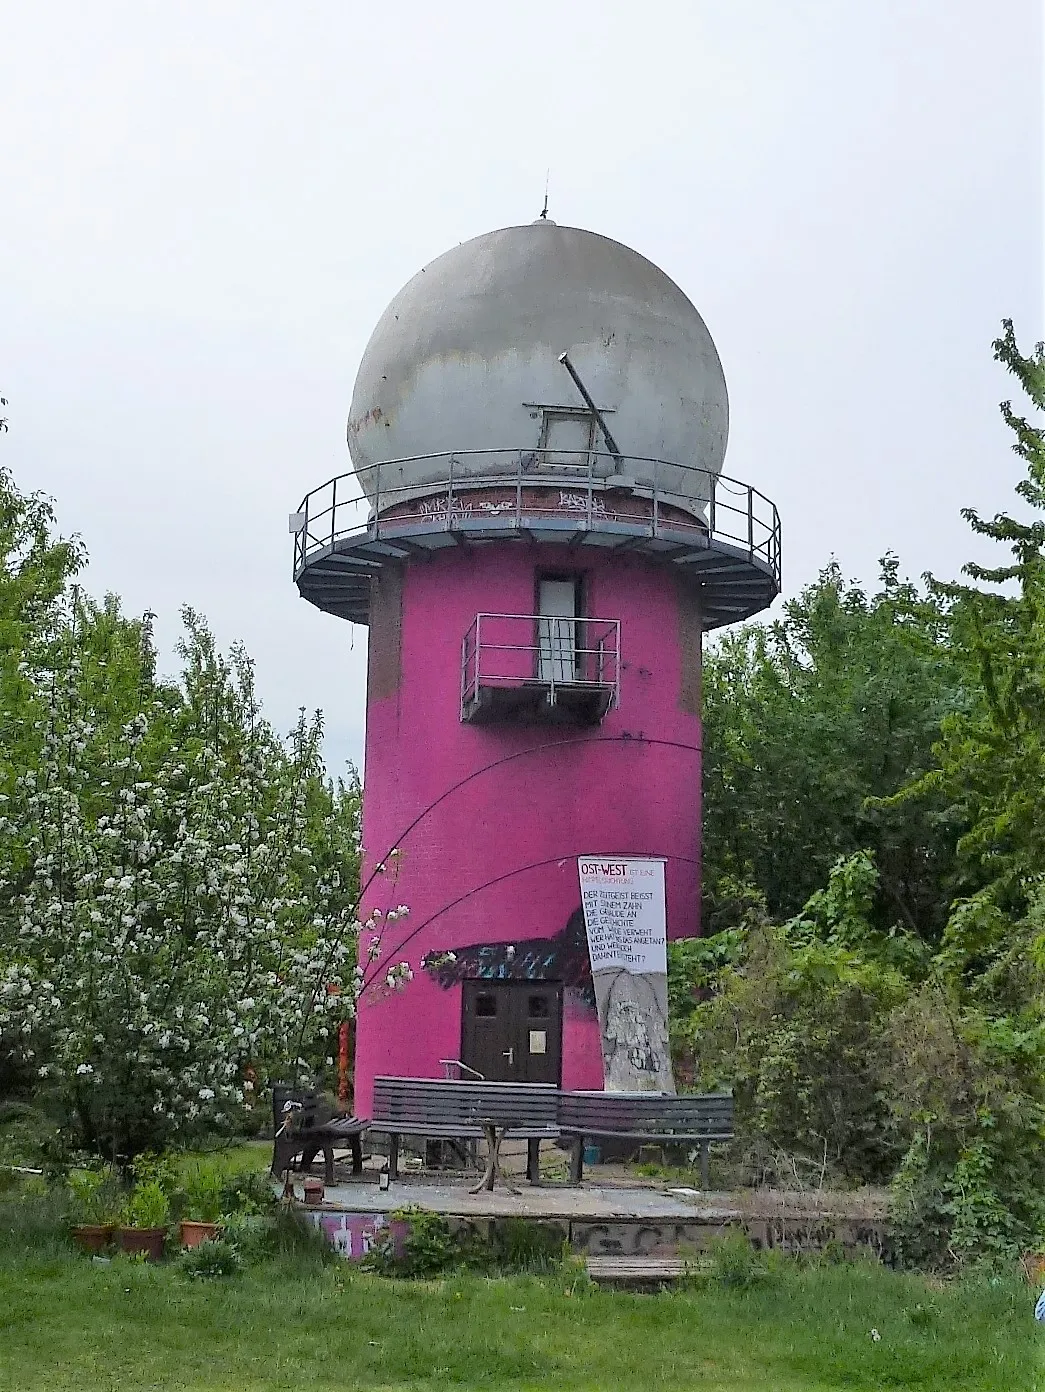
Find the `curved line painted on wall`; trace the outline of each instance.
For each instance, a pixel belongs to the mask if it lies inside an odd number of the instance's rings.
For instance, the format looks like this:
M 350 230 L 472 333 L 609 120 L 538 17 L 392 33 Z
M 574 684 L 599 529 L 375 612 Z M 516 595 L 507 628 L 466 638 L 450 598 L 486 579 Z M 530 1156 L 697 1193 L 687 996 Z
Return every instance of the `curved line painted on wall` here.
M 414 928 L 396 945 L 373 964 L 373 975 L 364 979 L 357 999 L 361 999 L 366 990 L 387 972 L 390 960 L 405 950 L 409 943 L 437 919 L 474 895 L 523 873 L 552 864 L 558 864 L 576 858 L 571 854 L 564 856 L 553 856 L 507 872 L 467 891 L 445 905 Z M 697 858 L 672 855 L 664 859 L 696 865 L 700 863 Z M 643 856 L 651 854 L 647 851 L 626 852 L 630 856 Z M 559 935 L 554 938 L 527 941 L 552 943 Z M 579 907 L 568 921 L 567 928 L 580 911 Z M 445 951 L 458 951 L 452 947 L 446 947 Z M 586 936 L 583 948 L 587 957 Z M 505 943 L 505 948 L 519 945 Z M 583 916 L 580 922 L 583 929 Z
M 378 864 L 385 865 L 395 849 L 400 848 L 414 829 L 442 802 L 476 778 L 514 760 L 553 749 L 589 744 L 624 744 L 654 747 L 666 747 L 699 754 L 703 753 L 702 746 L 626 733 L 620 735 L 592 737 L 553 741 L 513 752 L 473 771 L 448 788 L 421 811 L 386 851 Z M 375 869 L 360 892 L 358 903 L 372 885 L 380 872 Z
M 589 744 L 632 744 L 655 747 L 667 747 L 698 754 L 703 754 L 703 746 L 630 734 L 625 732 L 619 735 L 557 740 L 515 751 L 473 771 L 447 789 L 423 809 L 387 849 L 376 865 L 383 867 L 411 833 L 437 806 L 476 778 L 513 760 L 557 748 Z M 308 1016 L 321 988 L 328 977 L 333 954 L 333 946 L 318 974 L 304 1016 L 296 1052 L 300 1053 Z M 360 890 L 351 911 L 354 915 L 358 913 L 364 897 L 382 872 L 375 868 Z M 434 915 L 406 938 L 394 951 L 399 951 L 422 929 L 438 915 Z M 359 996 L 376 980 L 376 975 L 363 982 Z M 700 864 L 695 858 L 672 857 L 693 864 Z

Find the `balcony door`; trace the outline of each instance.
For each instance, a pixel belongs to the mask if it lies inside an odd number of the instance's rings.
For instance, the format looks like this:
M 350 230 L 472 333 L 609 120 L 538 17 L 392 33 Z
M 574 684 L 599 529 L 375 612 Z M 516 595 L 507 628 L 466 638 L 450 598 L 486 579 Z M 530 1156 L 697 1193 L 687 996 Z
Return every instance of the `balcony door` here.
M 574 683 L 577 679 L 577 647 L 579 600 L 579 578 L 540 578 L 538 584 L 538 675 L 541 680 L 556 684 Z

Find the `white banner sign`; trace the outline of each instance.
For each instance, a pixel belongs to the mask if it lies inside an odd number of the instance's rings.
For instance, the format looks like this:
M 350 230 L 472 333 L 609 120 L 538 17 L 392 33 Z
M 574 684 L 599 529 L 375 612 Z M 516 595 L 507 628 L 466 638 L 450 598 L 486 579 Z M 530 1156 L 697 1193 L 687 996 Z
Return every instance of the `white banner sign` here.
M 593 973 L 608 968 L 621 968 L 633 974 L 666 972 L 666 931 L 664 861 L 657 859 L 620 859 L 608 857 L 579 857 L 578 865 L 583 911 Z

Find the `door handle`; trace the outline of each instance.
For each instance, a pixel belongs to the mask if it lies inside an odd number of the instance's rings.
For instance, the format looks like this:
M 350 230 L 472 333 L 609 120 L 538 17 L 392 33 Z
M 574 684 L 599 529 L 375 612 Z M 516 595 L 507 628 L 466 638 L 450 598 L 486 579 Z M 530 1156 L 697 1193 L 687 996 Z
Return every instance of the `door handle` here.
M 510 1067 L 514 1066 L 514 1047 L 510 1047 L 509 1049 L 503 1052 L 503 1056 L 507 1058 Z

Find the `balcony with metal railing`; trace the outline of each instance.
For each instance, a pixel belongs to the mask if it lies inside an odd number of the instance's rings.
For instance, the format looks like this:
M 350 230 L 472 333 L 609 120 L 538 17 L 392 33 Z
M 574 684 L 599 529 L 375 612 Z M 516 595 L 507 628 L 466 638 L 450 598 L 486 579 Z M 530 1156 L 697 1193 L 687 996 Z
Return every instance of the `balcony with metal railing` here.
M 776 506 L 755 488 L 710 471 L 671 462 L 587 451 L 569 455 L 560 450 L 516 449 L 465 451 L 384 462 L 334 478 L 305 496 L 290 522 L 294 536 L 294 578 L 302 596 L 318 607 L 356 622 L 367 622 L 371 578 L 384 567 L 429 558 L 442 549 L 505 540 L 638 553 L 671 567 L 700 587 L 703 624 L 708 629 L 748 617 L 766 607 L 779 592 L 781 580 L 781 528 Z
M 620 672 L 620 621 L 596 618 L 486 613 L 478 614 L 462 641 L 461 678 L 461 721 L 468 723 L 547 723 L 595 725 L 619 702 Z

